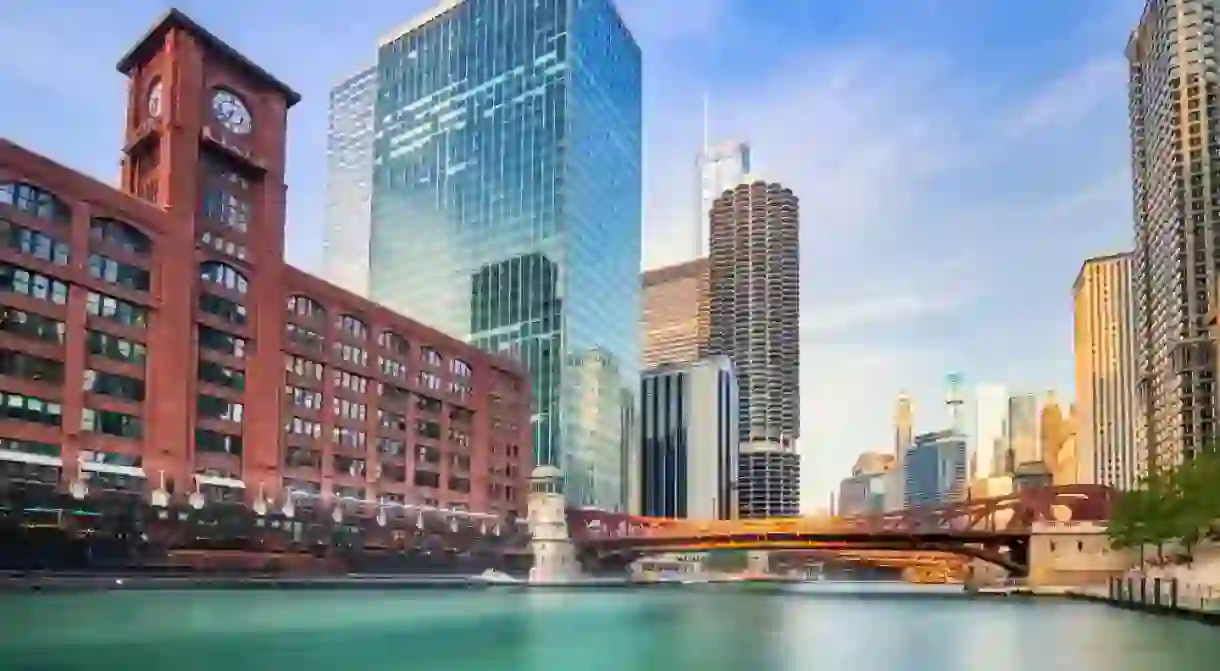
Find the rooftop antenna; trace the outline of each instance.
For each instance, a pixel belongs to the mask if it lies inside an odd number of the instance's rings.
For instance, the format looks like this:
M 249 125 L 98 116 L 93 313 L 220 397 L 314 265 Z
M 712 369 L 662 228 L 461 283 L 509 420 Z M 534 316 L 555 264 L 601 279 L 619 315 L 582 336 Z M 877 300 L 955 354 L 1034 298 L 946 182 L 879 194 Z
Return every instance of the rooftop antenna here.
M 702 99 L 703 121 L 702 127 L 703 131 L 703 150 L 706 155 L 710 148 L 709 115 L 709 96 L 705 92 Z

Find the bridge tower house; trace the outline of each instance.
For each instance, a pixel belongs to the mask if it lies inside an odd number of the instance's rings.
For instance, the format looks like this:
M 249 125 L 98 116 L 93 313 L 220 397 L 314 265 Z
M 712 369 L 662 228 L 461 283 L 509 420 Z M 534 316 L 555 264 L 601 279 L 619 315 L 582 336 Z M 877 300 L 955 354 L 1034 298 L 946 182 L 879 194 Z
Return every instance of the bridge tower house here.
M 580 565 L 568 532 L 565 501 L 563 490 L 563 472 L 553 466 L 544 465 L 536 467 L 531 475 L 528 514 L 533 562 L 529 579 L 531 583 L 539 584 L 568 582 L 580 576 Z

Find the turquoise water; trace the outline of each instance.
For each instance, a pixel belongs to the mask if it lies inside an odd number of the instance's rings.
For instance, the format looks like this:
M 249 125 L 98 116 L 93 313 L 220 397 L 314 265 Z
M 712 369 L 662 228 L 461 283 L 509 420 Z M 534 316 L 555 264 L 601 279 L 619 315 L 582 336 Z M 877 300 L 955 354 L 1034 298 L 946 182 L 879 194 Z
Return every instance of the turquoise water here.
M 754 589 L 741 586 L 693 586 L 681 588 L 590 591 L 321 591 L 128 591 L 0 596 L 0 669 L 48 670 L 52 669 L 346 671 L 378 670 L 513 671 L 691 670 L 704 671 L 852 670 L 985 671 L 1187 671 L 1220 669 L 1220 629 L 1185 621 L 1131 613 L 1089 603 L 970 598 L 933 591 L 893 594 L 842 587 L 797 592 L 776 588 Z

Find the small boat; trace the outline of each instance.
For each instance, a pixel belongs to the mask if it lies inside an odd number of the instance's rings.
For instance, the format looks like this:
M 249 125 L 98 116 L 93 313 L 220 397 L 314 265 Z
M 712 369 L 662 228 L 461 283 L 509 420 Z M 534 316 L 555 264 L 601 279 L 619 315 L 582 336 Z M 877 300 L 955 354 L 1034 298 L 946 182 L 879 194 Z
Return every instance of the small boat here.
M 500 584 L 513 584 L 520 583 L 521 581 L 505 573 L 491 569 L 487 569 L 481 574 L 472 579 L 484 582 Z

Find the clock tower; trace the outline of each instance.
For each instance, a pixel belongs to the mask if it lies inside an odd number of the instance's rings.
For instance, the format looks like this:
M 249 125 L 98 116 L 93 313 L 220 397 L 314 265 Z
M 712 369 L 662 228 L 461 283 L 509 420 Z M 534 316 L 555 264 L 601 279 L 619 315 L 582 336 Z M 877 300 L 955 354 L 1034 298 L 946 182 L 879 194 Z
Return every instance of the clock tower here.
M 161 207 L 166 214 L 157 244 L 163 246 L 153 290 L 159 300 L 149 336 L 160 345 L 149 353 L 148 396 L 150 400 L 149 447 L 168 463 L 186 464 L 170 475 L 173 496 L 190 496 L 200 476 L 242 479 L 248 493 L 277 490 L 281 422 L 278 412 L 243 413 L 247 398 L 278 398 L 282 393 L 281 347 L 284 327 L 283 268 L 285 205 L 285 155 L 287 110 L 300 99 L 298 94 L 182 13 L 171 9 L 117 64 L 130 81 L 120 189 Z M 198 372 L 203 361 L 241 374 L 244 384 L 222 389 L 201 385 Z M 222 355 L 201 346 L 202 334 L 240 344 Z M 193 287 L 192 301 L 160 300 L 161 296 L 179 295 L 186 286 Z

